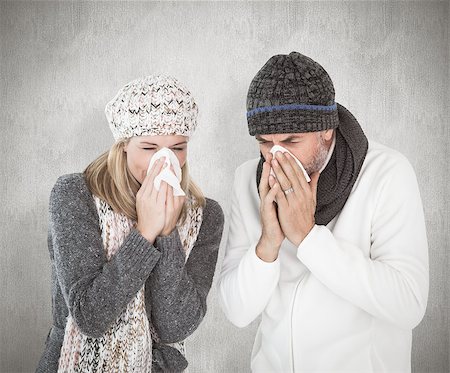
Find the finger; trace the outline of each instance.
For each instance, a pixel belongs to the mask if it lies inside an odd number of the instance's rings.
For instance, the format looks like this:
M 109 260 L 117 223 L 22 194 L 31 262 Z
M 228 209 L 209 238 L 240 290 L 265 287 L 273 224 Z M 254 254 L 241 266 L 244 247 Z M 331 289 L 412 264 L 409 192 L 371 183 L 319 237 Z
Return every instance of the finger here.
M 271 189 L 269 191 L 266 196 L 264 200 L 264 203 L 269 206 L 271 206 L 273 202 L 276 202 L 276 196 L 279 190 L 281 190 L 280 187 L 279 183 L 275 183 Z
M 316 203 L 317 201 L 317 190 L 318 182 L 320 175 L 320 173 L 319 172 L 315 172 L 310 176 L 311 180 L 311 181 L 309 184 L 309 186 L 311 190 L 314 202 Z
M 297 174 L 295 170 L 295 168 L 298 168 L 298 165 L 294 164 L 296 165 L 293 167 L 287 156 L 289 153 L 285 153 L 277 152 L 277 159 L 284 173 L 288 179 L 288 181 L 290 185 L 294 190 L 294 191 L 298 191 L 301 186 L 300 181 Z
M 269 184 L 270 188 L 274 188 L 273 187 L 276 182 L 276 178 L 274 176 L 270 175 L 269 176 Z
M 284 190 L 288 189 L 292 186 L 291 183 L 286 175 L 283 170 L 278 160 L 274 159 L 272 162 L 272 167 L 276 176 L 277 179 L 280 184 L 281 188 Z
M 150 172 L 146 174 L 140 188 L 142 194 L 145 191 L 148 186 L 150 182 L 151 172 Z M 152 168 L 152 169 L 159 164 L 160 160 L 159 158 L 158 160 L 156 160 Z
M 299 186 L 304 190 L 309 190 L 308 182 L 307 181 L 303 172 L 295 160 L 289 153 L 285 153 L 286 158 L 288 159 L 297 176 L 298 186 Z
M 156 187 L 153 187 L 150 192 L 150 194 L 149 198 L 152 202 L 156 204 L 157 203 L 158 193 L 159 195 L 159 190 L 156 189 Z M 161 184 L 160 187 L 161 189 Z
M 153 186 L 154 180 L 156 177 L 161 171 L 165 163 L 165 158 L 163 157 L 157 160 L 156 160 L 152 167 L 150 171 L 144 180 L 145 186 L 143 190 L 143 193 L 151 193 Z
M 167 183 L 166 194 L 165 208 L 166 214 L 166 221 L 165 225 L 168 226 L 166 225 L 172 224 L 172 220 L 174 211 L 174 206 L 173 195 L 172 186 L 168 184 Z
M 273 158 L 273 154 L 270 152 L 269 151 L 266 155 L 265 160 L 267 162 L 270 164 L 270 163 Z
M 167 211 L 172 212 L 174 208 L 174 202 L 173 189 L 171 185 L 169 185 L 167 186 L 166 203 L 166 207 Z
M 185 200 L 185 196 L 174 196 L 174 210 L 177 211 L 181 211 L 182 207 L 184 204 Z
M 263 168 L 259 185 L 260 197 L 262 199 L 264 199 L 267 194 L 269 190 L 268 176 L 269 176 L 270 169 L 270 165 L 266 160 L 263 164 Z
M 166 202 L 167 194 L 167 188 L 168 184 L 164 181 L 161 181 L 160 189 L 159 190 L 156 198 L 156 202 L 160 207 L 164 207 Z
M 290 165 L 296 176 L 298 184 L 302 189 L 304 186 L 301 181 L 302 181 L 304 178 L 306 182 L 305 176 L 303 172 L 297 163 L 294 157 L 290 154 L 286 152 L 285 155 L 286 160 L 288 161 Z
M 284 208 L 288 206 L 288 203 L 287 196 L 284 192 L 280 186 L 278 189 L 277 187 L 276 197 L 276 201 L 279 207 Z M 277 185 L 276 183 L 275 185 Z
M 163 167 L 165 163 L 165 157 L 163 157 L 156 160 L 150 169 L 147 176 L 152 177 L 154 178 L 160 171 Z

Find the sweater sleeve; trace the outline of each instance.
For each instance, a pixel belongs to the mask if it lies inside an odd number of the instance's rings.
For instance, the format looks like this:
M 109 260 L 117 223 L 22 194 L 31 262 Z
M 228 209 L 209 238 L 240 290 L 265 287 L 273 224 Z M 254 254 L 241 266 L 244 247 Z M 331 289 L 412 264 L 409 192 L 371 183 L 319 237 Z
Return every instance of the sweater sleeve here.
M 240 185 L 242 179 L 240 174 L 242 170 L 237 168 L 235 175 L 231 201 L 230 222 L 227 245 L 219 282 L 219 297 L 223 311 L 229 320 L 238 327 L 245 327 L 260 315 L 269 301 L 278 283 L 280 275 L 280 262 L 278 258 L 273 262 L 269 263 L 262 260 L 256 255 L 256 242 L 251 241 L 246 231 L 238 195 L 238 190 L 248 191 Z
M 62 293 L 71 315 L 83 334 L 93 337 L 101 337 L 143 285 L 160 257 L 160 252 L 133 228 L 115 255 L 108 261 L 105 255 L 95 203 L 81 175 L 60 176 L 51 192 L 49 210 L 51 240 L 57 277 Z
M 185 253 L 177 229 L 167 236 L 157 236 L 156 245 L 161 252 L 161 257 L 148 280 L 146 286 L 150 294 L 152 322 L 162 343 L 170 343 L 183 340 L 198 327 L 206 312 L 206 301 L 214 275 L 218 252 L 223 231 L 224 217 L 220 205 L 215 201 L 207 198 L 207 203 L 203 211 L 203 219 L 197 239 L 186 262 L 185 261 Z
M 406 329 L 412 329 L 419 323 L 425 312 L 428 293 L 428 249 L 423 210 L 416 178 L 413 170 L 408 161 L 402 158 L 385 176 L 378 198 L 372 222 L 370 257 L 366 257 L 358 247 L 345 240 L 345 237 L 337 237 L 325 226 L 315 226 L 298 248 L 297 256 L 309 269 L 315 277 L 336 294 L 372 315 Z

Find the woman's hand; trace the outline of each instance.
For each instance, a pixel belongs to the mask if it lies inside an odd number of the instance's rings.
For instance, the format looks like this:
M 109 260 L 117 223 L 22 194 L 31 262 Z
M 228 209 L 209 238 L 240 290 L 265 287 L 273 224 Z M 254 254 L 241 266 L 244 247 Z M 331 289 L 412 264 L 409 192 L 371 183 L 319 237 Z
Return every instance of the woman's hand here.
M 164 157 L 155 162 L 147 176 L 145 178 L 139 190 L 136 195 L 137 229 L 149 242 L 153 243 L 158 235 L 160 235 L 164 227 L 166 219 L 166 207 L 167 183 L 163 182 L 162 181 L 160 189 L 158 192 L 153 184 L 155 178 L 163 168 L 165 161 Z
M 174 196 L 172 186 L 168 185 L 164 182 L 167 186 L 166 204 L 165 217 L 165 222 L 164 227 L 161 233 L 162 236 L 166 236 L 170 234 L 175 228 L 185 201 L 185 196 Z

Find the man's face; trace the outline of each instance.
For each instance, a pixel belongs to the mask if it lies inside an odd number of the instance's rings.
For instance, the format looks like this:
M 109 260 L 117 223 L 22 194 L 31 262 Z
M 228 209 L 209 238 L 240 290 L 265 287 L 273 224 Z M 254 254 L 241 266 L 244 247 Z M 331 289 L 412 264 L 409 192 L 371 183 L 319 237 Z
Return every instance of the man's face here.
M 265 159 L 271 148 L 275 145 L 279 145 L 290 151 L 295 157 L 299 159 L 302 164 L 309 175 L 320 170 L 325 162 L 332 140 L 333 134 L 333 130 L 326 130 L 318 132 L 295 133 L 279 134 L 257 135 L 255 137 L 259 143 L 261 153 L 262 153 Z

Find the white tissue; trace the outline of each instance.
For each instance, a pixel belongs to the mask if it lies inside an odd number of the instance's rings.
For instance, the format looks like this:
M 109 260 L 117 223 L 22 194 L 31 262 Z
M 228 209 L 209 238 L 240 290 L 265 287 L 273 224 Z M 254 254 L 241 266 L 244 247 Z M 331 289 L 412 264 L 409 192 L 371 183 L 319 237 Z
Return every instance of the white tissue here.
M 286 152 L 290 154 L 294 159 L 302 171 L 308 183 L 312 180 L 310 178 L 309 176 L 301 163 L 290 151 L 278 145 L 274 145 L 271 149 L 270 151 L 273 155 L 275 158 L 275 154 L 277 151 L 284 152 L 282 153 Z M 276 177 L 274 173 L 272 168 L 271 167 L 270 174 L 275 177 Z
M 158 175 L 154 178 L 154 186 L 159 192 L 161 181 L 165 181 L 172 186 L 174 196 L 186 196 L 180 185 L 180 182 L 182 178 L 182 174 L 179 162 L 177 157 L 174 152 L 169 149 L 170 148 L 163 147 L 153 155 L 151 159 L 147 170 L 147 174 L 149 173 L 152 167 L 156 160 L 160 158 L 165 157 L 165 166 Z M 170 168 L 171 164 L 172 165 L 174 172 Z

